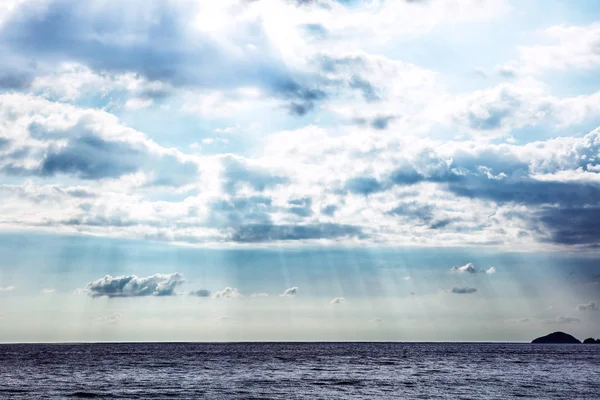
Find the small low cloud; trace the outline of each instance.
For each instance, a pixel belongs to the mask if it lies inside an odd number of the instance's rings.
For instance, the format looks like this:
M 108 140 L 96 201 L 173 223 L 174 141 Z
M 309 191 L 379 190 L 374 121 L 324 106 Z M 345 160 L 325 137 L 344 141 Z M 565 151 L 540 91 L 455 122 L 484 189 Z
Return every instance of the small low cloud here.
M 580 323 L 580 319 L 575 317 L 565 316 L 558 316 L 554 319 L 553 319 L 546 320 L 543 322 L 553 324 L 551 323 L 565 324 L 576 323 Z
M 211 295 L 211 291 L 204 289 L 198 289 L 200 290 L 190 291 L 189 294 L 190 296 L 201 297 L 210 297 Z
M 590 303 L 584 304 L 579 304 L 577 307 L 578 310 L 583 311 L 599 311 L 599 308 L 596 302 L 592 301 L 588 302 Z
M 336 297 L 330 301 L 330 304 L 342 304 L 347 303 L 346 299 L 343 297 Z
M 91 322 L 92 324 L 107 325 L 114 325 L 118 323 L 123 317 L 121 314 L 112 314 L 110 315 L 102 316 L 94 318 Z
M 451 268 L 449 272 L 454 273 L 464 274 L 462 273 L 475 274 L 480 273 L 493 274 L 497 272 L 497 270 L 493 266 L 487 269 L 479 269 L 475 267 L 474 267 L 473 263 L 466 263 L 468 264 L 462 266 L 456 267 L 456 266 Z
M 293 287 L 285 290 L 281 295 L 281 296 L 286 297 L 295 297 L 298 291 L 298 287 Z
M 268 293 L 264 292 L 257 292 L 259 293 L 254 293 L 250 296 L 253 297 L 268 297 L 269 295 Z
M 43 289 L 39 292 L 42 294 L 52 294 L 56 293 L 56 290 L 54 289 Z
M 90 297 L 106 297 L 110 298 L 127 297 L 160 296 L 171 296 L 176 295 L 175 289 L 185 281 L 183 275 L 177 272 L 170 274 L 157 274 L 143 278 L 138 277 L 134 275 L 113 277 L 107 274 L 105 277 L 89 283 L 84 290 Z
M 16 288 L 13 286 L 8 286 L 6 287 L 0 287 L 0 292 L 10 292 L 14 290 Z
M 456 294 L 472 294 L 476 292 L 477 292 L 477 289 L 476 288 L 466 287 L 454 287 L 451 289 L 451 293 Z
M 217 299 L 228 299 L 240 297 L 241 295 L 237 288 L 226 287 L 226 288 L 220 291 L 217 291 L 212 294 L 212 298 Z

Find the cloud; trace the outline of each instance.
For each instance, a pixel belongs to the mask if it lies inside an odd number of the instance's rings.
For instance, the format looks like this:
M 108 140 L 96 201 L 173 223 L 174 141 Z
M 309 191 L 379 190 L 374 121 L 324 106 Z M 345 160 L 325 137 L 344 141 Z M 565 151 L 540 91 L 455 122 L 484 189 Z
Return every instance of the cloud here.
M 522 46 L 518 48 L 522 66 L 525 71 L 533 72 L 556 69 L 563 70 L 568 68 L 591 69 L 600 66 L 600 52 L 597 47 L 600 36 L 600 24 L 595 23 L 585 26 L 578 26 L 556 25 L 539 32 L 542 37 L 553 43 L 541 45 Z
M 10 292 L 14 290 L 15 288 L 15 287 L 11 285 L 12 286 L 0 287 L 0 292 Z
M 10 156 L 0 157 L 0 170 L 8 175 L 53 178 L 59 175 L 68 175 L 85 180 L 97 180 L 105 178 L 116 178 L 142 171 L 148 176 L 149 184 L 162 185 L 180 185 L 198 177 L 198 166 L 176 151 L 161 148 L 141 133 L 125 126 L 113 115 L 103 111 L 77 108 L 69 105 L 51 102 L 34 96 L 15 94 L 0 95 L 0 115 L 4 116 L 6 124 L 2 129 L 1 134 L 17 139 L 9 148 Z
M 287 289 L 280 295 L 283 297 L 295 297 L 298 291 L 298 287 L 292 287 Z
M 588 302 L 590 303 L 584 304 L 579 304 L 576 308 L 580 311 L 599 311 L 599 308 L 596 302 L 592 301 Z
M 359 227 L 342 225 L 331 223 L 325 223 L 321 224 L 299 225 L 282 225 L 262 224 L 244 225 L 237 227 L 231 237 L 231 241 L 243 243 L 252 243 L 278 241 L 295 241 L 321 239 L 330 239 L 354 237 L 362 237 L 365 235 Z
M 111 3 L 96 4 L 93 8 L 85 7 L 75 0 L 49 0 L 42 6 L 27 2 L 10 15 L 0 28 L 1 45 L 6 66 L 0 70 L 0 84 L 6 87 L 24 89 L 35 83 L 36 75 L 49 74 L 60 68 L 59 60 L 68 60 L 72 63 L 82 65 L 93 73 L 112 76 L 130 73 L 150 82 L 158 82 L 165 86 L 181 90 L 225 89 L 256 86 L 266 94 L 286 104 L 292 113 L 302 115 L 314 108 L 315 103 L 325 97 L 321 89 L 305 86 L 303 74 L 288 66 L 277 47 L 279 42 L 260 20 L 270 18 L 268 10 L 261 10 L 260 5 L 243 7 L 229 0 L 215 5 L 202 3 L 187 4 L 165 1 L 148 8 L 142 0 L 134 0 L 118 6 Z M 140 92 L 124 104 L 131 106 L 149 106 L 154 99 L 166 96 L 164 91 L 155 92 Z M 26 65 L 31 58 L 36 60 L 37 68 L 15 68 L 20 64 Z M 298 27 L 295 23 L 286 30 L 295 35 Z M 144 14 L 133 17 L 140 8 L 145 10 Z M 59 24 L 61 33 L 56 34 Z
M 478 272 L 478 270 L 474 267 L 472 263 L 467 263 L 466 265 L 458 267 L 453 267 L 449 270 L 452 272 L 461 273 L 469 273 L 473 274 Z
M 451 289 L 451 293 L 456 294 L 472 294 L 478 291 L 477 290 L 476 288 L 466 287 L 455 287 Z
M 279 175 L 268 169 L 259 165 L 255 165 L 244 158 L 231 155 L 223 156 L 221 160 L 223 168 L 222 176 L 224 189 L 226 192 L 232 194 L 243 189 L 244 185 L 248 186 L 257 191 L 263 191 L 270 188 L 287 183 L 288 179 L 284 176 Z
M 56 292 L 56 290 L 54 289 L 43 289 L 39 292 L 42 294 L 55 294 Z
M 333 299 L 328 303 L 336 305 L 337 304 L 343 304 L 347 303 L 346 299 L 343 297 L 337 297 Z
M 211 292 L 208 290 L 204 289 L 200 289 L 195 291 L 190 291 L 189 294 L 190 296 L 203 297 L 209 297 L 211 296 Z
M 108 274 L 103 278 L 91 282 L 86 286 L 87 294 L 92 297 L 100 297 L 105 296 L 109 298 L 130 297 L 155 296 L 172 296 L 176 295 L 175 289 L 185 281 L 183 275 L 177 272 L 170 274 L 157 274 L 143 278 L 139 278 L 134 275 L 113 277 Z
M 468 263 L 464 265 L 459 267 L 452 267 L 449 272 L 462 274 L 464 273 L 473 274 L 482 273 L 489 274 L 493 274 L 497 272 L 495 267 L 491 267 L 486 270 L 482 269 L 478 269 L 474 267 L 472 263 Z
M 580 323 L 580 319 L 575 317 L 563 316 L 558 316 L 554 319 L 548 319 L 543 321 L 544 323 L 551 324 L 565 324 L 576 323 Z
M 241 293 L 236 288 L 226 287 L 226 288 L 220 291 L 216 291 L 212 293 L 212 298 L 215 299 L 228 299 L 237 298 L 241 296 Z
M 119 323 L 123 318 L 123 315 L 119 314 L 109 314 L 111 315 L 107 315 L 93 318 L 91 321 L 92 324 L 105 325 L 115 325 Z

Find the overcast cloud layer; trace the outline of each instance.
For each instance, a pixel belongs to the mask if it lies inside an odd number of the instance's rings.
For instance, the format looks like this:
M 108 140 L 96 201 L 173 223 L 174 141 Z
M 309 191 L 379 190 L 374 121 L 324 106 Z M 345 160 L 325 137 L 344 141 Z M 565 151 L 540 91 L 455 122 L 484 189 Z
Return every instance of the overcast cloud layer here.
M 574 248 L 594 251 L 600 243 L 600 117 L 600 92 L 585 79 L 600 68 L 598 23 L 578 22 L 540 26 L 519 3 L 507 0 L 355 1 L 226 0 L 222 1 L 136 1 L 10 0 L 0 8 L 0 228 L 6 230 L 30 229 L 155 240 L 192 245 L 246 245 L 322 243 L 452 246 L 491 245 L 506 249 Z M 120 277 L 130 283 L 111 281 L 90 287 L 94 296 L 134 296 L 137 290 L 106 292 L 114 284 L 133 285 L 138 277 Z M 485 26 L 520 29 L 524 35 L 502 38 Z M 479 43 L 473 32 L 488 35 L 497 52 Z M 494 273 L 466 266 L 453 269 L 455 273 Z M 453 293 L 473 293 L 470 288 L 454 288 Z M 229 297 L 235 292 L 222 291 L 211 295 Z M 565 88 L 558 81 L 581 82 Z M 157 294 L 171 294 L 154 285 Z M 450 57 L 441 47 L 455 49 Z M 449 32 L 464 36 L 459 42 Z

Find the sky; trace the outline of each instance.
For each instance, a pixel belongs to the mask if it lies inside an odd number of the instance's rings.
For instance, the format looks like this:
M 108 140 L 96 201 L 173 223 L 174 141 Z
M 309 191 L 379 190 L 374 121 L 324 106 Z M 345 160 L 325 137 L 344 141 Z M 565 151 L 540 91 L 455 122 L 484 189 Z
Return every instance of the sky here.
M 527 341 L 557 329 L 581 338 L 600 337 L 600 6 L 596 0 L 135 0 L 1 0 L 0 9 L 0 342 L 152 341 Z

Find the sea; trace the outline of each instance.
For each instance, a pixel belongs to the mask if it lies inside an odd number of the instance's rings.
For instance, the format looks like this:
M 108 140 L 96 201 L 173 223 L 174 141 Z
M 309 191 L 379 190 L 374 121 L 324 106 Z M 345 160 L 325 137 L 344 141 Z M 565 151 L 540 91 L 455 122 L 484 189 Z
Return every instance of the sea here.
M 600 345 L 550 345 L 475 343 L 232 343 L 220 344 L 198 343 L 100 343 L 96 344 L 0 344 L 0 399 L 372 399 L 600 399 Z

